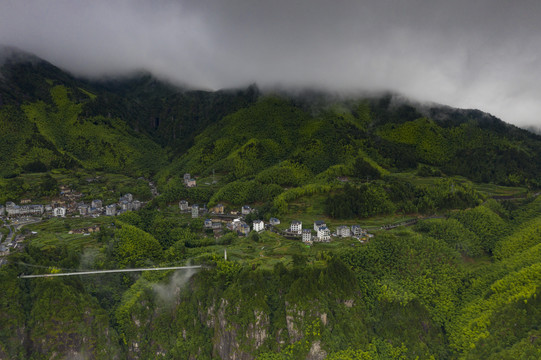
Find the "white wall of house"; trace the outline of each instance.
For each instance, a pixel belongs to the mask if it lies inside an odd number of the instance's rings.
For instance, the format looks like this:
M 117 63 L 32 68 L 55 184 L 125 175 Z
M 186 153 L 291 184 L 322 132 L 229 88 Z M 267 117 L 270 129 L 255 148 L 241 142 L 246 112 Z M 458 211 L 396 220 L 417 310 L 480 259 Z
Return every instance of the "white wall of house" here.
M 65 217 L 66 213 L 66 208 L 62 207 L 58 207 L 53 210 L 54 217 Z
M 317 236 L 319 241 L 329 241 L 330 239 L 330 230 L 325 226 L 321 227 L 320 227 L 317 232 Z
M 299 234 L 303 233 L 302 232 L 302 222 L 298 221 L 293 221 L 291 224 L 290 230 Z
M 258 232 L 264 230 L 264 222 L 260 220 L 257 220 L 253 222 L 253 230 Z

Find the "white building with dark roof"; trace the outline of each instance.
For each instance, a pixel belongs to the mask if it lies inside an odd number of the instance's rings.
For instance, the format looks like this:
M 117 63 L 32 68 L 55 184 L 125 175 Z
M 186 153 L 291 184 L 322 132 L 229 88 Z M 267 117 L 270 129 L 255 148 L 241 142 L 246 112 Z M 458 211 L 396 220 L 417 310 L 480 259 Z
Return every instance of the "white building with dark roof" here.
M 191 208 L 191 212 L 192 218 L 198 218 L 199 216 L 199 206 L 197 204 L 193 204 Z
M 317 231 L 317 235 L 318 241 L 322 242 L 326 242 L 330 241 L 330 229 L 327 227 L 325 226 L 321 226 Z
M 123 200 L 119 203 L 120 205 L 121 210 L 126 211 L 131 211 L 132 209 L 132 203 L 126 200 Z
M 326 223 L 323 221 L 319 220 L 314 222 L 314 230 L 317 231 L 318 231 L 319 228 L 322 227 L 326 226 Z
M 132 210 L 140 210 L 140 209 L 142 205 L 142 203 L 138 200 L 134 200 L 132 203 Z
M 80 215 L 84 216 L 89 214 L 90 210 L 90 209 L 89 205 L 85 204 L 82 204 L 78 206 L 78 210 Z
M 188 201 L 184 200 L 180 200 L 179 203 L 179 207 L 181 211 L 188 211 L 188 207 L 189 207 Z
M 291 222 L 290 231 L 292 232 L 300 235 L 302 232 L 302 222 L 300 221 L 295 220 Z
M 357 225 L 353 225 L 352 227 L 351 225 L 351 232 L 353 236 L 361 236 L 363 232 L 361 226 Z
M 247 215 L 251 213 L 252 210 L 250 206 L 246 205 L 244 205 L 241 210 L 241 212 L 243 215 Z
M 257 232 L 263 231 L 264 229 L 264 222 L 261 220 L 257 220 L 253 221 L 253 230 Z
M 116 204 L 111 204 L 106 206 L 106 215 L 109 216 L 115 216 L 116 214 Z
M 66 213 L 66 208 L 64 207 L 55 207 L 53 211 L 53 215 L 56 217 L 65 217 Z
M 310 229 L 303 229 L 302 232 L 302 241 L 305 243 L 311 243 L 312 241 L 312 234 Z
M 351 236 L 351 232 L 349 227 L 347 226 L 339 226 L 337 229 L 337 236 L 344 237 L 349 237 Z

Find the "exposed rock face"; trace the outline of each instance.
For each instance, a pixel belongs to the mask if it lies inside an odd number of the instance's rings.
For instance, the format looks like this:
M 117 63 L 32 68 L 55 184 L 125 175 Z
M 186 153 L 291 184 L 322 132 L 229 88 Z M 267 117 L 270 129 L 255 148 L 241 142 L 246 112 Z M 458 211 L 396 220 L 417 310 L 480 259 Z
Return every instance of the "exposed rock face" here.
M 145 331 L 137 331 L 137 337 L 128 342 L 128 357 L 131 359 L 139 359 L 141 356 L 141 351 L 140 342 L 142 342 L 144 335 Z M 142 321 L 134 314 L 132 314 L 131 319 L 137 330 L 142 328 L 141 327 L 145 328 L 150 326 L 153 317 L 143 318 Z M 147 302 L 142 302 L 142 305 L 148 310 L 149 308 L 146 303 Z
M 214 355 L 221 359 L 240 360 L 249 360 L 254 359 L 253 353 L 264 343 L 268 336 L 270 323 L 269 317 L 265 312 L 258 310 L 253 310 L 253 320 L 249 322 L 244 330 L 241 325 L 227 319 L 227 312 L 233 310 L 234 314 L 238 315 L 240 311 L 239 305 L 233 309 L 227 309 L 231 306 L 227 300 L 223 299 L 216 313 L 216 319 L 207 318 L 206 325 L 213 324 L 215 332 L 213 344 L 213 351 Z
M 296 306 L 289 307 L 289 303 L 286 302 L 286 320 L 287 328 L 290 340 L 292 343 L 300 340 L 303 336 L 302 330 L 303 322 L 305 315 L 305 310 L 297 310 Z
M 249 323 L 248 328 L 246 332 L 246 338 L 254 341 L 254 345 L 256 349 L 260 347 L 267 338 L 267 328 L 270 324 L 268 316 L 262 311 L 254 310 L 255 323 Z
M 327 314 L 325 313 L 321 313 L 320 316 L 321 322 L 324 326 L 327 325 Z
M 327 354 L 327 352 L 321 348 L 321 344 L 320 340 L 315 340 L 312 344 L 308 355 L 306 359 L 309 360 L 322 360 L 326 358 Z

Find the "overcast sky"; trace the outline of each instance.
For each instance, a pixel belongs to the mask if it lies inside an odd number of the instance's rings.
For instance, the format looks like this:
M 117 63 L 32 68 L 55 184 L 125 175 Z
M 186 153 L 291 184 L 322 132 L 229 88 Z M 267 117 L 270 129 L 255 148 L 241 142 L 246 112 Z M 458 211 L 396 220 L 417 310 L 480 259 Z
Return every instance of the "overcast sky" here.
M 242 86 L 255 82 L 261 86 L 316 86 L 336 90 L 393 90 L 418 100 L 432 101 L 464 108 L 477 108 L 519 125 L 541 125 L 541 0 L 325 0 L 0 0 L 0 44 L 12 46 L 31 52 L 76 75 L 91 76 L 115 75 L 145 69 L 159 77 L 208 89 Z

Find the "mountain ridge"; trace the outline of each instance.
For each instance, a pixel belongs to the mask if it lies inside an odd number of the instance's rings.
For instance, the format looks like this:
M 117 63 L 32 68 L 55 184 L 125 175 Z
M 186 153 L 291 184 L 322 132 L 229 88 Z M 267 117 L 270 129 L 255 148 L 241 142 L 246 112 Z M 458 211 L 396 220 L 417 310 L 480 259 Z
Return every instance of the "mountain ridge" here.
M 415 101 L 401 95 L 389 92 L 361 97 L 331 93 L 315 89 L 260 91 L 255 84 L 243 89 L 208 91 L 183 89 L 156 79 L 149 73 L 141 73 L 137 76 L 103 81 L 79 80 L 49 63 L 34 56 L 10 49 L 11 56 L 4 56 L 4 62 L 0 69 L 0 103 L 4 112 L 9 110 L 28 119 L 31 112 L 29 103 L 40 107 L 43 114 L 44 107 L 58 108 L 58 100 L 53 93 L 61 94 L 76 113 L 69 124 L 64 124 L 66 117 L 59 119 L 55 129 L 46 131 L 45 122 L 34 115 L 30 122 L 38 125 L 37 132 L 42 135 L 61 128 L 68 132 L 92 123 L 97 130 L 115 118 L 118 125 L 125 124 L 132 137 L 144 139 L 163 149 L 154 162 L 160 164 L 167 160 L 179 164 L 185 163 L 202 137 L 218 140 L 221 131 L 234 123 L 239 130 L 253 122 L 260 140 L 267 139 L 278 125 L 269 127 L 263 122 L 257 123 L 257 117 L 267 117 L 266 123 L 274 121 L 264 111 L 282 111 L 279 107 L 283 106 L 304 119 L 298 125 L 306 129 L 296 135 L 297 150 L 289 149 L 301 157 L 293 161 L 306 162 L 302 145 L 316 152 L 318 146 L 334 146 L 345 141 L 350 146 L 361 149 L 372 160 L 387 168 L 414 168 L 420 163 L 440 167 L 445 173 L 463 175 L 476 181 L 506 184 L 524 184 L 539 178 L 540 169 L 531 160 L 541 155 L 540 145 L 541 136 L 519 128 L 479 110 L 456 109 L 448 106 Z M 68 136 L 77 155 L 63 145 L 56 149 L 73 160 L 63 160 L 58 164 L 78 163 L 80 167 L 83 154 L 77 147 L 78 142 Z M 353 153 L 342 159 L 329 160 L 327 165 L 313 170 L 316 175 L 328 166 L 348 162 Z M 277 99 L 280 103 L 250 115 L 251 109 L 263 108 L 269 99 Z M 37 160 L 27 157 L 14 168 L 22 168 Z M 177 172 L 195 172 L 188 167 L 173 165 Z M 125 171 L 139 160 L 127 167 L 116 164 L 115 171 Z M 210 168 L 220 168 L 219 164 L 209 164 L 209 168 L 196 170 L 208 173 Z M 229 151 L 238 151 L 245 143 L 237 143 Z M 231 142 L 234 130 L 230 130 L 230 139 L 223 139 L 222 143 Z M 281 130 L 284 137 L 288 133 L 287 126 Z M 282 139 L 274 138 L 274 142 L 279 145 Z M 231 160 L 238 155 L 227 153 Z M 57 135 L 58 142 L 66 136 Z M 50 168 L 51 160 L 44 168 Z M 157 168 L 148 174 L 159 172 Z
M 540 313 L 541 293 L 541 195 L 541 138 L 479 111 L 420 105 L 395 94 L 349 98 L 315 91 L 290 95 L 260 91 L 255 85 L 244 89 L 209 92 L 176 89 L 147 75 L 100 84 L 76 79 L 51 65 L 34 60 L 0 66 L 3 77 L 0 84 L 0 197 L 7 203 L 34 204 L 45 212 L 27 223 L 25 218 L 5 218 L 0 237 L 13 241 L 0 262 L 0 358 L 27 359 L 76 358 L 105 359 L 303 359 L 497 359 L 538 358 L 541 353 Z M 139 274 L 21 279 L 19 274 L 134 267 L 162 267 L 189 263 L 206 265 L 199 273 L 146 272 Z M 52 217 L 52 209 L 66 203 L 67 217 Z M 265 222 L 265 230 L 238 234 L 256 223 Z M 31 205 L 8 204 L 0 210 L 31 209 Z M 292 222 L 304 228 L 303 237 L 290 231 Z M 146 202 L 138 211 L 132 205 L 131 198 Z M 104 206 L 114 211 L 115 216 L 101 216 Z

